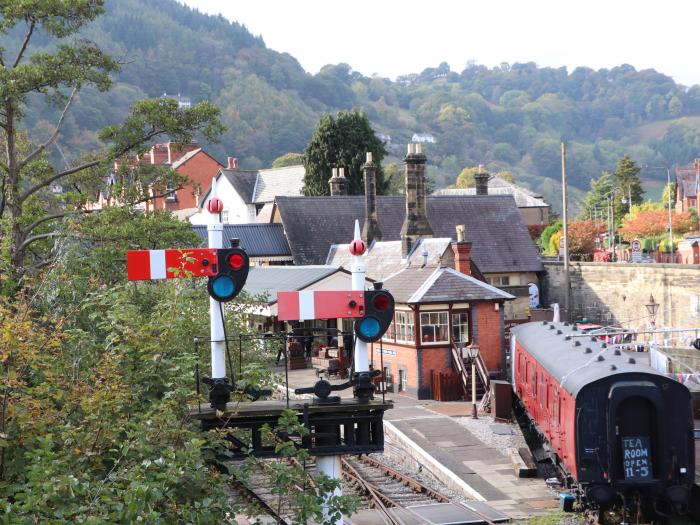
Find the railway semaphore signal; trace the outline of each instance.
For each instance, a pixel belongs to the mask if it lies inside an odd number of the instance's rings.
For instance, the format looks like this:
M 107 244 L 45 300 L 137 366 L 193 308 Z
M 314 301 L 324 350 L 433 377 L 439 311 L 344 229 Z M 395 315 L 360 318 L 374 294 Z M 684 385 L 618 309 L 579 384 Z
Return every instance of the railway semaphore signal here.
M 245 250 L 240 247 L 238 239 L 232 239 L 230 248 L 223 248 L 223 225 L 219 217 L 223 209 L 223 202 L 216 195 L 216 179 L 212 180 L 212 197 L 206 205 L 211 217 L 208 226 L 208 249 L 131 250 L 127 252 L 127 271 L 129 280 L 144 280 L 197 277 L 208 277 L 208 290 L 210 298 L 211 377 L 201 379 L 208 386 L 210 406 L 217 410 L 224 410 L 234 387 L 226 376 L 226 345 L 222 303 L 231 301 L 239 294 L 245 284 L 249 269 L 249 258 Z

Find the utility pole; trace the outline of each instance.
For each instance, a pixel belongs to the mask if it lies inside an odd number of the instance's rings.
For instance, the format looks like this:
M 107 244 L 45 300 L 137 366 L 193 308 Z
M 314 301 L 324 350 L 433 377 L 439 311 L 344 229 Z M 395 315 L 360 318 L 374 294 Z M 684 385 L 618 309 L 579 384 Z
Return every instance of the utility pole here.
M 568 210 L 567 189 L 566 174 L 567 176 L 566 155 L 566 147 L 563 141 L 561 145 L 562 171 L 562 189 L 563 211 L 563 230 L 564 250 L 564 281 L 565 291 L 564 304 L 566 312 L 567 321 L 569 320 L 570 308 L 570 285 L 569 262 L 568 231 Z
M 669 236 L 669 243 L 671 258 L 671 263 L 675 262 L 673 242 L 672 214 L 670 176 L 670 170 L 667 166 L 666 170 L 667 172 L 668 203 L 668 214 Z

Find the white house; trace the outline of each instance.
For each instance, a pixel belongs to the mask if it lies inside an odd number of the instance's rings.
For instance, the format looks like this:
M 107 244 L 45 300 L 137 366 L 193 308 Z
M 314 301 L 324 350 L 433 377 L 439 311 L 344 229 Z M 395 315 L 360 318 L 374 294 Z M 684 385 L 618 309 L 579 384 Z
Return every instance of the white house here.
M 258 170 L 243 170 L 235 168 L 221 169 L 217 177 L 217 189 L 218 197 L 224 202 L 224 209 L 222 213 L 222 223 L 235 224 L 263 222 L 268 222 L 274 200 L 278 196 L 302 196 L 303 180 L 306 171 L 302 165 L 286 167 Z M 195 225 L 202 225 L 207 223 L 206 206 L 210 198 L 210 187 L 200 201 L 200 212 L 190 217 L 190 222 Z

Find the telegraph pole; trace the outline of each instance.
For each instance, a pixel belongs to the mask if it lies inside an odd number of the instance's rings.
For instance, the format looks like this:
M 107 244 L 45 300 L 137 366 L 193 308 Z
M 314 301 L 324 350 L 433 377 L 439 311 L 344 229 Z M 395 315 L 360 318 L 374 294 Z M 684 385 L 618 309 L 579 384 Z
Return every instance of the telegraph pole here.
M 567 173 L 566 158 L 566 147 L 563 141 L 561 145 L 562 171 L 562 189 L 563 211 L 563 228 L 564 254 L 564 280 L 565 292 L 564 303 L 567 321 L 569 320 L 570 310 L 570 287 L 569 258 L 568 235 L 568 213 L 567 184 L 566 177 Z

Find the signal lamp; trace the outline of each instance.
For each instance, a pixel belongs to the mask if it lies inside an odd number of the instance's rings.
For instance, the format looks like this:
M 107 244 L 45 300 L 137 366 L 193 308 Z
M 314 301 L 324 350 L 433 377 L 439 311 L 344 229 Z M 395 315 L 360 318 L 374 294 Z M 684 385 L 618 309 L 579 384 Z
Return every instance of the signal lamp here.
M 357 337 L 361 340 L 367 342 L 374 342 L 380 339 L 387 330 L 393 320 L 395 303 L 392 295 L 386 290 L 380 288 L 370 291 L 365 292 L 365 316 L 355 322 L 355 332 Z
M 209 296 L 220 302 L 228 302 L 232 300 L 240 293 L 246 282 L 249 269 L 249 259 L 246 253 L 243 249 L 236 246 L 228 249 L 217 249 L 217 257 L 218 271 L 217 275 L 209 278 L 208 287 Z

